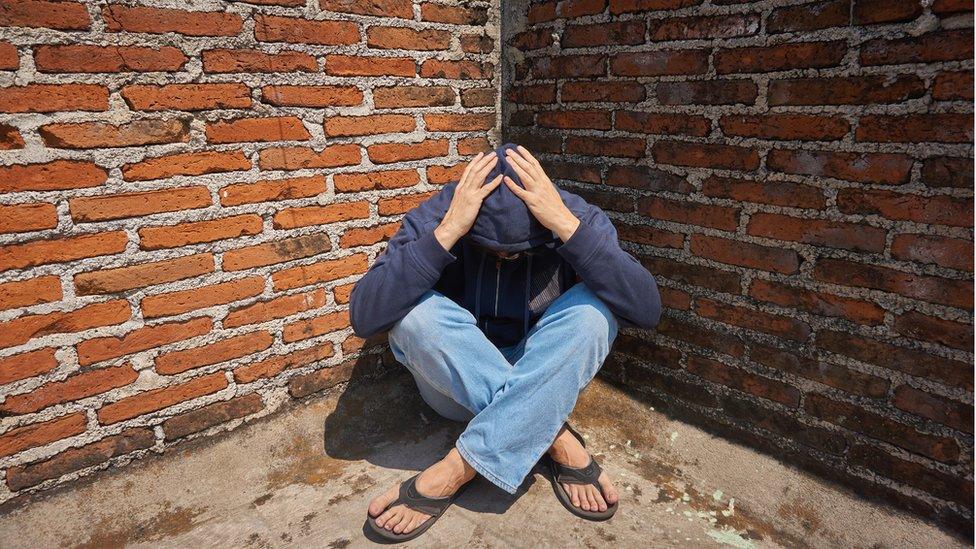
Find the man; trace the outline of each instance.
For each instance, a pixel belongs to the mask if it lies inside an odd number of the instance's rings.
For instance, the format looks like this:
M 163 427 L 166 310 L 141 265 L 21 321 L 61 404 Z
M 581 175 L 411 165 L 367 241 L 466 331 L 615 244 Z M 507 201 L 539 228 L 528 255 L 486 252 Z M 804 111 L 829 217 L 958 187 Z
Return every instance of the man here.
M 491 153 L 475 156 L 457 182 L 452 182 L 405 215 L 401 227 L 351 293 L 350 316 L 354 332 L 362 338 L 387 330 L 392 354 L 412 372 L 424 400 L 441 415 L 468 424 L 452 449 L 442 460 L 371 501 L 367 521 L 378 534 L 397 542 L 413 538 L 426 530 L 477 472 L 512 495 L 538 461 L 548 455 L 554 490 L 567 509 L 588 519 L 605 520 L 616 510 L 618 494 L 609 478 L 590 457 L 577 435 L 565 423 L 579 395 L 602 365 L 620 326 L 650 329 L 658 323 L 662 307 L 654 277 L 631 255 L 620 248 L 615 229 L 603 210 L 553 185 L 534 156 L 522 146 L 506 143 Z

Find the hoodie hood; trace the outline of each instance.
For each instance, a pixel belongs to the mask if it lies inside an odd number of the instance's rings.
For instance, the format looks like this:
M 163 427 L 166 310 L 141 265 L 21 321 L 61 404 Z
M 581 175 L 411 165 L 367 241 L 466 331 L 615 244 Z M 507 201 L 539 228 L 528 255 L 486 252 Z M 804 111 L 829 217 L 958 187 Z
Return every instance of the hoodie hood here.
M 466 236 L 474 243 L 496 251 L 519 252 L 557 239 L 556 235 L 538 221 L 521 198 L 514 194 L 503 180 L 484 200 L 474 223 Z M 506 159 L 506 149 L 517 149 L 515 143 L 505 143 L 495 150 L 498 162 L 485 179 L 486 183 L 491 181 L 499 174 L 507 175 L 524 188 L 518 175 Z

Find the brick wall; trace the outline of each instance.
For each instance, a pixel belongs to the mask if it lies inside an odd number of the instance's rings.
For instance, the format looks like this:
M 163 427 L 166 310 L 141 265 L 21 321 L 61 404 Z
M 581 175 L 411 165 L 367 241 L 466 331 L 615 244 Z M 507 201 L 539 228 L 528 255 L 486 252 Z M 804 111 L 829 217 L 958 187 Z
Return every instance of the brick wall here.
M 369 372 L 393 362 L 389 353 L 359 358 L 364 342 L 352 335 L 346 308 L 351 287 L 397 228 L 401 215 L 458 174 L 467 158 L 498 143 L 498 9 L 485 2 L 454 4 L 404 0 L 265 0 L 138 5 L 127 3 L 0 0 L 0 398 L 0 501 L 49 487 L 107 466 L 163 450 L 181 440 L 219 432 L 347 379 L 354 369 Z
M 603 372 L 675 413 L 849 485 L 971 533 L 973 491 L 973 252 L 973 60 L 972 1 L 567 0 L 531 3 L 503 39 L 512 74 L 506 76 L 505 137 L 544 154 L 552 177 L 611 213 L 623 244 L 658 278 L 667 310 L 656 333 L 623 333 Z

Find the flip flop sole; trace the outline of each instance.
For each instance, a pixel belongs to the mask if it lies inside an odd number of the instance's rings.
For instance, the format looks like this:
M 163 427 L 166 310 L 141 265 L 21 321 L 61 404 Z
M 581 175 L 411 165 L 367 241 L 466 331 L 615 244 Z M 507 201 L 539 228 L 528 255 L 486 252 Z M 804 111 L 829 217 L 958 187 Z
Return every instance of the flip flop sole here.
M 549 469 L 550 475 L 550 480 L 557 498 L 566 509 L 575 515 L 593 521 L 604 521 L 610 519 L 615 513 L 619 507 L 618 503 L 608 505 L 607 510 L 602 512 L 596 511 L 588 511 L 574 505 L 569 495 L 557 480 L 558 472 L 550 457 L 550 465 Z
M 443 505 L 435 514 L 425 510 L 418 511 L 431 516 L 426 521 L 410 532 L 398 534 L 379 526 L 371 515 L 367 515 L 366 524 L 377 536 L 386 542 L 397 543 L 408 541 L 421 535 L 435 523 L 447 510 L 469 485 L 465 484 L 460 487 Z M 404 500 L 404 486 L 413 484 L 418 474 L 401 484 L 400 497 L 389 504 L 384 512 L 391 507 L 399 504 L 403 504 L 412 509 Z M 435 498 L 425 498 L 421 496 L 413 496 L 428 501 L 435 501 Z

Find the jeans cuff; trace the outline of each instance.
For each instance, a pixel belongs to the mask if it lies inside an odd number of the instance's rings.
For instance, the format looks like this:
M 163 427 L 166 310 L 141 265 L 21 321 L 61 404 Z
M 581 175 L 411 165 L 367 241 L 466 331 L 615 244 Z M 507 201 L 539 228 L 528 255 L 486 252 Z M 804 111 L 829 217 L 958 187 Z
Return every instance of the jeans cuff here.
M 480 474 L 494 484 L 513 496 L 517 491 L 518 487 L 510 484 L 502 480 L 474 457 L 463 445 L 460 438 L 456 441 L 455 446 L 465 461 Z

